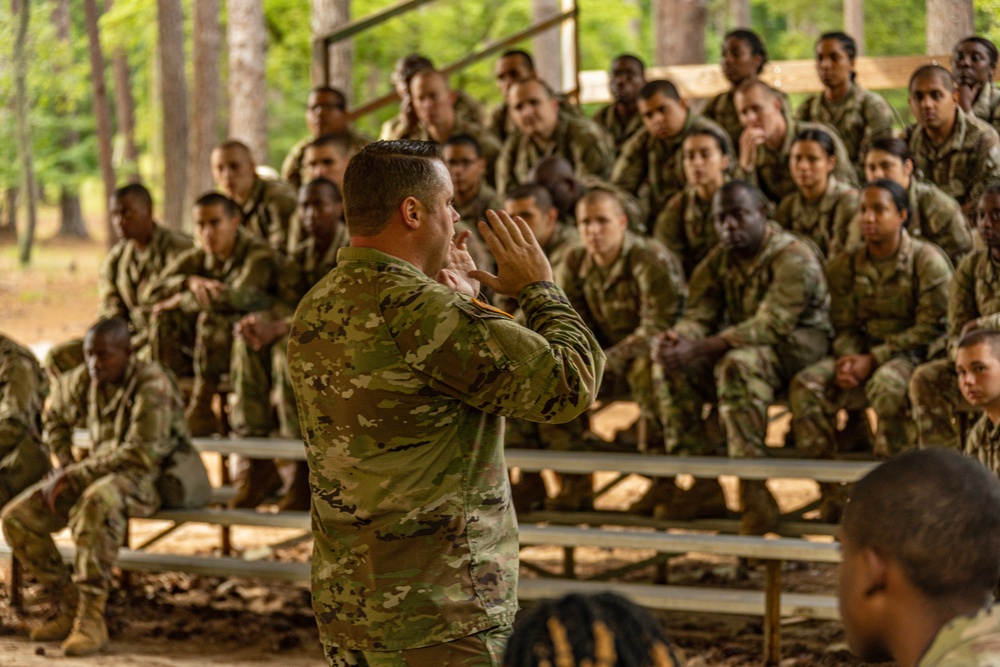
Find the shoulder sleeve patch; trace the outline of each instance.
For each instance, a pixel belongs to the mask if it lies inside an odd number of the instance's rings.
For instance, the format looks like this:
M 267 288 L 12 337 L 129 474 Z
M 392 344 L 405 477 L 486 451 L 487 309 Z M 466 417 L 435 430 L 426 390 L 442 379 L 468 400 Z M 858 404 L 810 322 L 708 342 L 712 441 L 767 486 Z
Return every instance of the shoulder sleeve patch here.
M 505 317 L 511 319 L 515 319 L 512 315 L 477 298 L 473 298 L 471 301 L 476 307 L 493 315 Z

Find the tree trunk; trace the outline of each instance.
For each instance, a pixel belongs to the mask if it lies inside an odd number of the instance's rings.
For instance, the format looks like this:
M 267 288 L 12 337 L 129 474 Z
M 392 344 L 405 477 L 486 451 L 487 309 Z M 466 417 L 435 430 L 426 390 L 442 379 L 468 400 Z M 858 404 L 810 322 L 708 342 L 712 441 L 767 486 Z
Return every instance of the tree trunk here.
M 88 239 L 89 235 L 85 225 L 81 207 L 80 199 L 76 192 L 71 190 L 64 185 L 60 191 L 60 227 L 57 236 L 82 239 Z
M 105 192 L 105 212 L 108 247 L 114 243 L 116 236 L 111 224 L 108 205 L 115 188 L 115 177 L 112 159 L 112 140 L 111 117 L 104 73 L 105 63 L 100 41 L 98 22 L 99 11 L 95 0 L 84 0 L 84 5 L 91 64 L 91 77 L 94 96 L 94 111 L 97 123 L 97 130 L 101 171 Z
M 5 188 L 4 195 L 4 200 L 0 209 L 2 212 L 2 220 L 0 220 L 0 236 L 16 237 L 16 217 L 18 194 L 18 190 L 16 186 Z
M 267 163 L 266 85 L 265 73 L 266 51 L 266 31 L 261 0 L 227 0 L 228 25 L 227 36 L 229 51 L 229 95 L 230 113 L 228 134 L 230 138 L 242 141 L 249 146 L 257 164 L 262 165 Z
M 550 85 L 556 91 L 562 91 L 562 80 L 560 34 L 559 27 L 555 26 L 534 37 L 532 43 L 533 55 L 536 71 L 539 78 Z M 532 0 L 533 8 L 533 18 L 535 23 L 543 21 L 561 13 L 559 0 Z
M 29 0 L 12 1 L 12 13 L 18 15 L 18 21 L 13 53 L 15 73 L 15 107 L 18 157 L 21 165 L 21 191 L 26 194 L 25 201 L 26 224 L 19 240 L 19 260 L 22 265 L 28 265 L 31 259 L 36 221 L 36 204 L 33 162 L 28 120 L 29 107 L 27 98 L 26 79 L 28 66 L 27 41 L 30 16 L 30 5 Z
M 655 0 L 656 51 L 655 56 L 657 66 L 705 63 L 705 31 L 707 20 L 706 0 Z
M 844 0 L 844 18 L 845 32 L 854 38 L 857 45 L 857 55 L 861 56 L 865 54 L 864 10 L 864 0 Z
M 184 48 L 184 23 L 181 0 L 158 0 L 159 47 L 158 52 L 163 118 L 162 132 L 164 151 L 164 175 L 163 224 L 172 229 L 181 230 L 186 208 L 185 192 L 187 175 L 188 130 Z
M 347 39 L 334 44 L 328 51 L 328 60 L 330 76 L 327 85 L 338 89 L 346 96 L 350 108 L 353 89 L 352 73 L 353 59 L 353 39 Z M 313 38 L 324 37 L 350 21 L 350 0 L 312 0 L 311 26 Z M 312 80 L 314 85 L 322 85 L 322 69 L 319 63 L 313 62 Z
M 220 0 L 200 0 L 194 4 L 193 59 L 193 87 L 189 151 L 187 172 L 188 178 L 187 192 L 191 200 L 214 187 L 210 164 L 210 152 L 218 142 L 220 95 L 220 71 L 219 60 L 221 51 L 222 33 L 220 21 Z
M 973 19 L 973 0 L 926 0 L 926 19 L 927 53 L 931 55 L 951 53 L 958 41 L 964 38 L 975 34 Z
M 731 24 L 730 29 L 743 28 L 749 28 L 751 25 L 750 7 L 749 0 L 729 0 L 729 13 L 731 20 Z M 846 3 L 852 0 L 845 0 Z
M 135 104 L 131 87 L 129 66 L 126 53 L 123 48 L 118 48 L 113 55 L 112 62 L 115 84 L 115 100 L 118 129 L 121 134 L 124 145 L 124 160 L 121 166 L 129 182 L 137 183 L 141 180 L 138 169 L 138 151 L 135 139 Z M 111 8 L 114 0 L 105 0 L 105 11 Z

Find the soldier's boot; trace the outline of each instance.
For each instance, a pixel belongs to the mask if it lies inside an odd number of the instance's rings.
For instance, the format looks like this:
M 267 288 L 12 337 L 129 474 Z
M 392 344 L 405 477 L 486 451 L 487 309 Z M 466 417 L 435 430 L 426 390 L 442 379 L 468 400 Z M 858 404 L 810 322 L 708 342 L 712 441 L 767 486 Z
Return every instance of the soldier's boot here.
M 62 648 L 66 656 L 82 656 L 91 655 L 101 651 L 107 647 L 109 639 L 105 616 L 105 609 L 108 596 L 107 592 L 97 593 L 91 593 L 81 592 L 78 610 L 73 625 L 71 633 L 62 644 Z
M 46 620 L 30 629 L 29 635 L 32 641 L 59 641 L 64 639 L 71 633 L 78 606 L 78 592 L 76 586 L 68 581 L 61 584 L 51 592 L 51 600 L 53 607 L 53 613 Z
M 520 481 L 516 484 L 512 484 L 512 490 L 513 502 L 516 512 L 524 513 L 544 508 L 547 498 L 546 488 L 541 474 L 536 472 L 529 472 L 521 470 Z
M 839 523 L 846 501 L 849 487 L 836 483 L 820 483 L 821 499 L 819 509 L 820 520 L 825 523 L 830 523 L 835 524 Z
M 220 432 L 217 416 L 212 409 L 212 402 L 217 389 L 217 384 L 201 380 L 196 380 L 185 413 L 186 420 L 189 432 L 192 437 L 205 437 Z
M 762 535 L 769 532 L 773 532 L 777 527 L 780 514 L 777 504 L 767 487 L 765 482 L 761 480 L 740 480 L 741 521 L 739 532 L 743 535 Z
M 671 502 L 658 504 L 654 509 L 653 516 L 659 520 L 687 520 L 711 518 L 725 518 L 728 513 L 725 496 L 721 485 L 716 478 L 695 478 L 692 487 L 686 491 L 678 488 Z
M 254 508 L 258 506 L 266 499 L 279 491 L 282 485 L 282 480 L 272 460 L 268 459 L 250 459 L 245 475 L 240 482 L 236 493 L 229 503 L 229 508 Z
M 651 487 L 640 498 L 628 507 L 627 513 L 645 516 L 653 516 L 657 505 L 671 505 L 680 490 L 672 478 L 653 478 Z
M 308 464 L 304 462 L 297 462 L 292 482 L 288 490 L 278 503 L 278 509 L 282 511 L 307 511 L 310 509 L 311 497 L 311 490 L 309 484 L 309 475 Z
M 546 499 L 545 504 L 546 509 L 554 511 L 585 511 L 593 509 L 593 480 L 591 474 L 563 474 L 560 492 L 556 497 Z

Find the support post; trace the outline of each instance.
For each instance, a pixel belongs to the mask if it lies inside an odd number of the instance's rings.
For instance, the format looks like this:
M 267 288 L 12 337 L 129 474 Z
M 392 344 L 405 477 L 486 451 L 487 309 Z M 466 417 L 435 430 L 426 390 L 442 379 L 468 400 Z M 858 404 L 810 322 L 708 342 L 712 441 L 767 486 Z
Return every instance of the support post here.
M 781 586 L 781 573 L 782 561 L 768 559 L 765 563 L 765 604 L 764 627 L 764 665 L 769 667 L 779 665 L 781 652 L 780 639 L 780 608 Z

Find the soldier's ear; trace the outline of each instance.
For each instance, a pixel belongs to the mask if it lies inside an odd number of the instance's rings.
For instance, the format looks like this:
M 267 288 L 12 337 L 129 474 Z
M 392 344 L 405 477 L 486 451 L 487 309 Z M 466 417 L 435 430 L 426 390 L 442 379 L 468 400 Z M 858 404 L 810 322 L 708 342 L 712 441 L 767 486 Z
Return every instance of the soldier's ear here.
M 401 218 L 404 225 L 411 230 L 417 230 L 420 226 L 420 215 L 422 207 L 418 199 L 412 196 L 407 196 L 400 205 Z

